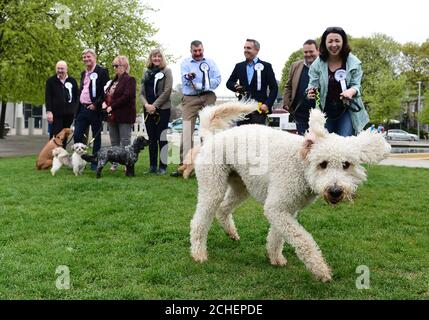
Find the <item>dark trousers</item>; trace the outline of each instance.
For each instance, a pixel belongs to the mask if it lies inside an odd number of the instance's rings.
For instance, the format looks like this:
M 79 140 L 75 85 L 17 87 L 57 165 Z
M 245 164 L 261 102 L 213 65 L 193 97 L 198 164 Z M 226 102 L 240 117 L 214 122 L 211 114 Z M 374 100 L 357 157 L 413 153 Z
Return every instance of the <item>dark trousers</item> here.
M 296 113 L 295 116 L 295 121 L 297 129 L 299 135 L 304 135 L 305 133 L 309 128 L 309 111 L 305 112 L 307 113 Z
M 158 164 L 158 153 L 159 155 L 159 168 L 163 169 L 167 168 L 168 152 L 167 129 L 170 116 L 170 109 L 159 109 L 157 111 L 159 115 L 159 123 L 157 115 L 148 115 L 145 111 L 145 119 L 147 115 L 147 118 L 145 122 L 146 128 L 149 138 L 149 148 L 150 168 L 156 168 Z
M 264 125 L 266 124 L 267 116 L 265 113 L 261 114 L 257 111 L 255 111 L 251 113 L 246 115 L 246 119 L 245 120 L 241 120 L 237 122 L 237 126 L 249 124 L 259 124 Z
M 73 121 L 74 117 L 73 115 L 65 115 L 61 116 L 54 116 L 54 117 L 51 129 L 49 133 L 50 137 L 51 140 L 53 136 L 58 134 L 62 129 L 66 128 L 70 128 L 71 125 Z M 63 143 L 63 148 L 66 148 L 67 143 L 66 139 Z
M 81 142 L 79 143 L 84 143 L 85 139 L 84 134 L 87 130 L 89 126 L 91 126 L 92 136 L 95 137 L 93 148 L 93 155 L 96 155 L 99 150 L 101 146 L 101 141 L 102 119 L 102 114 L 98 111 L 89 110 L 85 106 L 81 106 L 75 122 L 74 142 L 76 143 Z

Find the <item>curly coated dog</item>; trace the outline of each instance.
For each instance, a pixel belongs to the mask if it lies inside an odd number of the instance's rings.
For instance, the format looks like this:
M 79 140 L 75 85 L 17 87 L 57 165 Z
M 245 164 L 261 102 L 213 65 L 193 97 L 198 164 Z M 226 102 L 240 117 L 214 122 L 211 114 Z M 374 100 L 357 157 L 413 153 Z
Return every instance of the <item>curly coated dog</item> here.
M 83 155 L 82 158 L 87 161 L 92 162 L 97 161 L 96 177 L 100 178 L 104 166 L 109 162 L 114 163 L 118 163 L 126 166 L 126 176 L 135 176 L 134 167 L 135 163 L 137 162 L 140 151 L 144 149 L 144 147 L 149 145 L 149 141 L 141 135 L 134 140 L 132 144 L 124 147 L 120 146 L 104 147 L 100 149 L 95 157 L 92 155 Z
M 232 216 L 232 211 L 250 195 L 257 199 L 264 206 L 264 213 L 270 224 L 266 247 L 271 265 L 285 265 L 287 261 L 282 252 L 285 241 L 293 247 L 298 257 L 315 277 L 323 282 L 330 281 L 332 277 L 331 271 L 313 237 L 298 223 L 297 216 L 299 211 L 311 203 L 320 195 L 330 204 L 336 204 L 343 200 L 352 200 L 360 183 L 366 180 L 366 172 L 361 163 L 378 163 L 390 153 L 390 147 L 381 134 L 365 131 L 354 137 L 343 137 L 326 132 L 324 114 L 317 108 L 310 113 L 309 131 L 304 137 L 259 125 L 245 125 L 226 130 L 207 138 L 202 146 L 195 163 L 195 169 L 198 182 L 198 201 L 192 221 L 190 234 L 191 254 L 195 261 L 202 262 L 207 261 L 207 236 L 214 217 L 218 219 L 219 223 L 230 237 L 235 240 L 240 240 Z

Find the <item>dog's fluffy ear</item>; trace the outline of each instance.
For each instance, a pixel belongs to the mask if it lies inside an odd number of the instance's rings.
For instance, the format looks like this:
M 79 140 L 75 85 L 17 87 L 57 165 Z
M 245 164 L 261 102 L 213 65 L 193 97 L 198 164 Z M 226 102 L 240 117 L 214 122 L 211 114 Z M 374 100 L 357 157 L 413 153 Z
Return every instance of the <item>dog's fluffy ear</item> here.
M 309 129 L 305 136 L 304 140 L 303 145 L 300 151 L 300 154 L 303 159 L 307 158 L 307 156 L 311 150 L 312 146 L 320 139 L 324 138 L 329 134 L 325 128 L 325 124 L 326 120 L 324 114 L 318 109 L 312 109 L 310 113 L 309 124 Z
M 311 150 L 313 145 L 315 144 L 317 139 L 316 138 L 313 134 L 309 133 L 306 133 L 302 146 L 300 150 L 300 156 L 304 159 L 306 159 Z
M 311 110 L 309 120 L 309 133 L 314 135 L 317 139 L 326 137 L 328 134 L 327 130 L 325 128 L 325 123 L 326 121 L 324 113 L 319 109 L 316 108 Z
M 370 129 L 366 129 L 368 130 L 362 132 L 356 137 L 356 141 L 360 150 L 360 159 L 361 163 L 375 164 L 386 158 L 389 154 L 391 150 L 391 146 L 386 141 L 382 134 L 375 132 L 370 132 Z

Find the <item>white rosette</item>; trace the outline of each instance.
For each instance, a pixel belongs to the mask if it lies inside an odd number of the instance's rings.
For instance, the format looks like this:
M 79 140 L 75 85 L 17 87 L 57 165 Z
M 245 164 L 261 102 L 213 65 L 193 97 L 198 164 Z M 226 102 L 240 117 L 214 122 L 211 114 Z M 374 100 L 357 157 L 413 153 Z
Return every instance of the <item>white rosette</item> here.
M 71 103 L 72 101 L 72 90 L 73 86 L 72 83 L 68 82 L 65 83 L 65 88 L 68 90 L 69 94 L 69 99 L 68 103 Z
M 159 72 L 157 74 L 156 72 L 154 79 L 155 79 L 154 82 L 154 93 L 156 97 L 156 92 L 157 82 L 162 79 L 163 79 L 165 75 L 163 74 L 165 73 Z
M 209 74 L 210 67 L 207 62 L 202 62 L 199 67 L 202 72 L 203 72 L 204 82 L 203 90 L 208 90 L 210 89 L 210 85 Z
M 264 69 L 264 65 L 261 63 L 257 63 L 256 65 L 255 63 L 254 69 L 257 73 L 257 91 L 260 91 L 262 86 L 261 83 L 261 74 Z
M 90 79 L 92 83 L 92 96 L 95 97 L 96 97 L 96 81 L 98 78 L 98 74 L 94 72 L 90 75 Z
M 342 91 L 343 92 L 347 90 L 346 79 L 347 74 L 346 70 L 342 69 L 337 69 L 334 75 L 335 80 L 338 82 L 340 82 Z

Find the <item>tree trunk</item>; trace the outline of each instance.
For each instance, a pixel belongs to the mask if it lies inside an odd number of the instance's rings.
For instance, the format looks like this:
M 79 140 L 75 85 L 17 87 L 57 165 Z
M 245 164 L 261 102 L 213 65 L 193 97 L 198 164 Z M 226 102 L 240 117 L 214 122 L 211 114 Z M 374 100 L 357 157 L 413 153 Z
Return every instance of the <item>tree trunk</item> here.
M 6 101 L 1 101 L 1 106 L 0 123 L 0 139 L 4 139 L 5 138 L 4 134 L 5 122 L 6 109 L 7 103 Z

